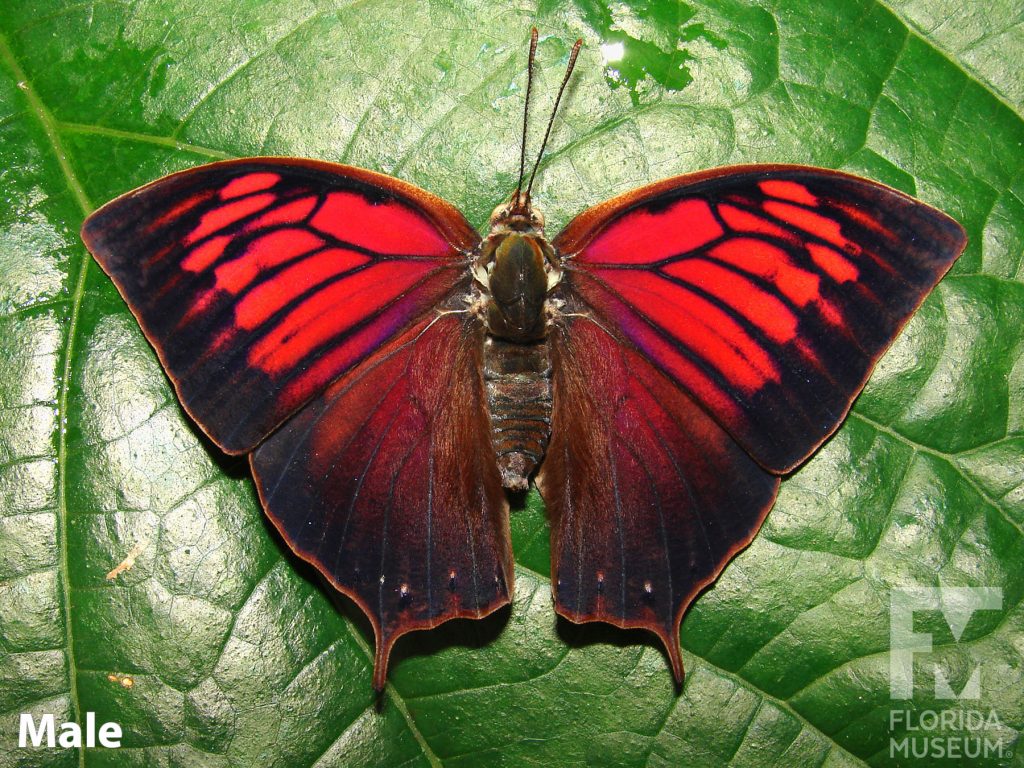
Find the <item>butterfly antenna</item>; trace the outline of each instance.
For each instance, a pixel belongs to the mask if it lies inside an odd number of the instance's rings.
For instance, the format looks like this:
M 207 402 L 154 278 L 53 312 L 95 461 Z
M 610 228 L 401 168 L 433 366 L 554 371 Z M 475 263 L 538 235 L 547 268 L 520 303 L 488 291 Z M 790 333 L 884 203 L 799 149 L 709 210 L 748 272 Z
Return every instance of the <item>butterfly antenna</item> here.
M 536 50 L 538 42 L 538 31 L 535 26 L 531 31 L 531 36 L 528 63 L 528 75 L 524 107 L 519 176 L 513 199 L 515 205 L 519 205 L 520 196 L 525 170 L 525 160 L 529 107 L 532 85 Z
M 528 203 L 533 182 L 546 146 L 560 102 L 576 63 L 579 51 L 583 42 L 582 37 L 575 42 L 571 51 L 565 75 L 557 95 L 541 147 L 531 173 L 525 195 Z

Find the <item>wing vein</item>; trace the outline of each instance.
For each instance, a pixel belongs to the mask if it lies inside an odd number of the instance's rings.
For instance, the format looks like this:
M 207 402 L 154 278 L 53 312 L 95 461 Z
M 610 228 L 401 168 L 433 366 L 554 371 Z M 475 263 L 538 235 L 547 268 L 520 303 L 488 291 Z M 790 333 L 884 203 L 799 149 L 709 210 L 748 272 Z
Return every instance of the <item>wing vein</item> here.
M 657 478 L 640 454 L 632 446 L 627 444 L 626 448 L 633 456 L 638 465 L 643 468 L 649 480 L 649 486 L 653 495 L 658 516 L 663 548 L 669 594 L 668 604 L 670 612 L 673 612 L 674 589 L 672 563 L 661 495 L 658 491 Z M 663 450 L 669 455 L 669 459 L 675 469 L 675 463 L 664 442 L 646 413 L 641 413 L 648 426 L 655 434 L 661 444 Z M 670 624 L 673 617 L 671 614 L 669 618 Z
M 620 619 L 625 619 L 626 593 L 626 563 L 624 537 L 622 518 L 622 507 L 620 491 L 618 480 L 618 472 L 611 440 L 609 440 L 608 455 L 613 489 L 616 529 L 620 553 Z
M 651 428 L 661 444 L 666 448 L 666 453 L 690 500 L 697 518 L 702 536 L 710 558 L 714 562 L 715 555 L 707 531 L 707 526 L 701 510 L 702 506 L 698 501 L 693 491 L 691 482 L 682 467 L 677 463 L 673 454 L 667 448 L 668 444 L 660 430 L 648 419 Z M 687 431 L 676 415 L 667 409 L 663 409 L 684 435 L 690 436 Z M 641 380 L 640 384 L 654 399 L 656 394 Z
M 337 545 L 339 554 L 343 551 L 343 547 L 356 504 L 360 494 L 366 475 L 375 460 L 380 447 L 400 414 L 400 410 L 396 408 L 375 446 L 360 475 L 350 501 L 342 533 Z M 392 388 L 407 375 L 411 358 L 411 354 L 406 360 L 402 376 L 396 376 Z M 334 458 L 324 478 L 333 472 L 337 465 L 339 458 Z M 336 566 L 340 560 L 336 558 Z M 351 387 L 345 387 L 346 392 Z
M 745 409 L 750 409 L 750 405 L 743 396 L 732 387 L 728 380 L 723 379 L 716 369 L 708 367 L 703 357 L 688 346 L 682 343 L 681 340 L 665 331 L 645 314 L 635 310 L 633 304 L 626 299 L 622 294 L 603 279 L 592 274 L 586 274 L 606 292 L 613 295 L 615 299 L 635 313 L 637 317 L 657 335 L 703 372 L 725 390 Z M 590 308 L 602 314 L 601 310 L 595 307 L 592 302 L 585 302 Z M 633 347 L 637 345 L 630 340 Z
M 414 441 L 404 454 L 401 461 L 396 464 L 390 480 L 387 502 L 384 509 L 384 518 L 382 526 L 381 537 L 378 595 L 378 614 L 383 620 L 384 614 L 383 600 L 385 581 L 385 575 L 384 571 L 387 555 L 390 518 L 394 505 L 395 488 L 400 474 L 409 456 L 413 454 L 423 442 L 425 436 L 421 434 L 420 438 Z M 394 418 L 385 429 L 388 434 L 395 420 Z M 381 622 L 381 634 L 385 636 L 383 622 Z
M 434 477 L 434 429 L 430 431 L 430 444 L 428 448 L 428 484 L 427 507 L 426 536 L 426 576 L 427 616 L 433 618 L 432 573 L 433 539 L 433 529 Z

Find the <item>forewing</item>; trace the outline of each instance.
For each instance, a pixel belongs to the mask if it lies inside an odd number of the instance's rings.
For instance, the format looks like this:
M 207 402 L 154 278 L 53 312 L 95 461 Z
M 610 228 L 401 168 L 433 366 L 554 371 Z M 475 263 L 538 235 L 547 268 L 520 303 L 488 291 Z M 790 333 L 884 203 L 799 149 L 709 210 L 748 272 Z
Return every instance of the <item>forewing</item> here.
M 947 215 L 895 191 L 866 180 L 827 170 L 786 166 L 746 166 L 675 178 L 609 201 L 579 215 L 554 241 L 564 258 L 563 291 L 576 291 L 591 313 L 625 343 L 631 345 L 713 416 L 762 466 L 776 473 L 788 472 L 809 455 L 841 422 L 881 353 L 966 246 L 963 229 Z
M 552 576 L 557 612 L 576 622 L 603 621 L 622 627 L 640 627 L 655 632 L 666 647 L 677 681 L 683 676 L 678 634 L 682 613 L 703 587 L 713 581 L 730 558 L 753 539 L 776 495 L 779 480 L 760 466 L 692 399 L 634 349 L 622 343 L 589 318 L 567 316 L 553 335 L 554 361 L 552 435 L 538 483 L 552 518 Z
M 396 179 L 360 169 L 312 161 L 264 158 L 216 163 L 169 176 L 114 200 L 85 220 L 82 239 L 114 281 L 158 353 L 187 411 L 221 448 L 232 453 L 246 453 L 304 403 L 442 301 L 467 275 L 468 255 L 479 238 L 458 211 L 440 199 Z
M 258 447 L 250 459 L 264 508 L 292 549 L 323 572 L 335 587 L 352 598 L 372 621 L 376 637 L 375 688 L 383 688 L 390 649 L 400 635 L 458 617 L 480 618 L 508 602 L 513 580 L 507 505 L 490 439 L 481 372 L 482 328 L 463 314 L 450 313 L 415 326 L 346 377 L 329 387 Z

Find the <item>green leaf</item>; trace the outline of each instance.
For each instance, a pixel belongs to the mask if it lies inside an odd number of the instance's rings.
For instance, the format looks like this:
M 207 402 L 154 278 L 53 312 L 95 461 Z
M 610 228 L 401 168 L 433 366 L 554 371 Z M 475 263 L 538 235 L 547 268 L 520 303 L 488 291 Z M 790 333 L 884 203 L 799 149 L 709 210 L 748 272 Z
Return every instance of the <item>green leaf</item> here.
M 1019 6 L 1006 0 L 974 5 L 941 0 L 599 2 L 521 4 L 302 0 L 30 1 L 5 5 L 0 34 L 0 766 L 69 765 L 694 765 L 1012 764 L 1024 718 L 1022 667 L 1024 568 L 1024 95 L 1019 74 L 1024 43 Z M 883 359 L 845 426 L 789 480 L 760 535 L 688 614 L 681 633 L 689 677 L 679 697 L 654 638 L 598 626 L 575 627 L 556 620 L 551 605 L 546 521 L 535 493 L 513 516 L 518 585 L 513 609 L 481 622 L 458 622 L 401 641 L 380 714 L 370 693 L 371 637 L 362 616 L 287 552 L 263 518 L 244 462 L 219 455 L 185 417 L 135 321 L 76 236 L 82 220 L 97 204 L 166 173 L 217 158 L 262 154 L 305 155 L 390 172 L 454 201 L 479 226 L 514 185 L 529 25 L 542 30 L 536 117 L 549 109 L 573 39 L 587 41 L 534 195 L 554 232 L 588 204 L 668 175 L 734 162 L 783 161 L 843 168 L 893 185 L 950 212 L 969 230 L 969 249 Z M 913 699 L 890 698 L 890 607 L 893 590 L 912 585 L 1000 588 L 1001 608 L 976 612 L 958 639 L 935 609 L 917 614 L 914 631 L 932 634 L 933 652 L 916 655 Z M 999 723 L 975 732 L 944 725 L 935 738 L 985 737 L 1003 747 L 980 758 L 901 757 L 890 745 L 909 735 L 903 711 L 993 712 Z M 122 750 L 18 750 L 15 743 L 21 711 L 83 719 L 89 710 L 124 727 Z M 936 699 L 935 665 L 958 692 L 980 668 L 980 699 Z

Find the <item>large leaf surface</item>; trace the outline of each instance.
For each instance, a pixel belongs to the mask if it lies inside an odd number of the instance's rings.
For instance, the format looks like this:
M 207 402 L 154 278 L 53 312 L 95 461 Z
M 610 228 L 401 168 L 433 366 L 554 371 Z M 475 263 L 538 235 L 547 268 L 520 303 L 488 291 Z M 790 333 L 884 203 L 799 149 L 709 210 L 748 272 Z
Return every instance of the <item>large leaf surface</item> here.
M 0 28 L 0 765 L 574 765 L 890 765 L 890 713 L 901 708 L 997 711 L 1005 751 L 981 762 L 1009 765 L 1023 721 L 1024 555 L 1024 98 L 1018 71 L 1024 48 L 1019 3 L 1001 0 L 974 14 L 947 0 L 636 2 L 499 6 L 483 0 L 424 3 L 226 0 L 35 1 L 6 4 Z M 514 609 L 479 623 L 461 622 L 401 642 L 381 714 L 372 707 L 368 628 L 353 605 L 333 596 L 284 549 L 263 519 L 244 463 L 220 456 L 184 417 L 150 349 L 116 292 L 77 239 L 80 222 L 99 203 L 162 174 L 217 158 L 258 154 L 308 155 L 397 174 L 453 201 L 479 226 L 513 186 L 529 24 L 542 28 L 539 115 L 549 106 L 572 38 L 588 41 L 538 181 L 536 198 L 554 232 L 585 205 L 664 176 L 732 162 L 785 161 L 840 168 L 877 178 L 950 211 L 969 231 L 970 248 L 883 360 L 844 428 L 787 482 L 762 534 L 688 614 L 682 633 L 688 679 L 677 698 L 661 651 L 643 635 L 555 622 L 548 578 L 547 524 L 535 495 L 513 517 L 518 579 Z M 977 613 L 957 643 L 937 611 L 919 616 L 918 629 L 933 633 L 934 653 L 920 657 L 914 699 L 896 703 L 888 697 L 890 590 L 909 584 L 1000 587 L 1002 609 Z M 124 725 L 124 750 L 15 750 L 19 711 L 74 717 L 90 710 Z M 981 700 L 937 701 L 930 681 L 937 661 L 957 691 L 980 664 Z

